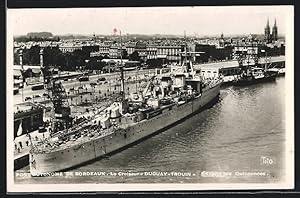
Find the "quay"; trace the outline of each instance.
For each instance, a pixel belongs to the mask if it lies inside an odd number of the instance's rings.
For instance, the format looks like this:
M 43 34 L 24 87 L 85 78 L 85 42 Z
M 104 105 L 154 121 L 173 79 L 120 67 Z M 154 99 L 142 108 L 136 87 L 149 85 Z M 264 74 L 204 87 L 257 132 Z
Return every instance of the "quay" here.
M 203 76 L 208 78 L 215 77 L 219 76 L 221 73 L 224 77 L 224 83 L 232 81 L 239 70 L 239 64 L 237 60 L 231 60 L 229 61 L 222 61 L 209 63 L 201 64 L 194 65 L 196 71 L 197 70 L 201 70 Z M 262 68 L 266 64 L 270 65 L 267 67 L 272 68 L 281 68 L 285 67 L 285 56 L 277 56 L 273 57 L 263 58 L 259 59 L 258 63 Z M 248 65 L 248 63 L 244 63 L 244 65 L 254 66 L 254 62 L 250 62 Z
M 94 83 L 100 84 L 104 91 L 105 90 L 114 83 L 118 82 L 119 74 L 115 73 L 93 74 L 89 75 L 89 80 L 84 82 L 84 81 L 81 82 L 73 76 L 78 76 L 78 73 L 74 74 L 70 72 L 69 74 L 67 73 L 59 77 L 65 79 L 69 79 L 62 82 L 63 85 L 67 91 L 73 88 L 77 88 Z M 195 70 L 202 70 L 202 74 L 206 77 L 213 77 L 218 76 L 221 72 L 225 76 L 235 74 L 239 67 L 238 60 L 231 60 L 229 61 L 223 61 L 215 62 L 200 64 L 195 64 L 194 67 Z M 19 94 L 14 95 L 14 104 L 17 104 L 25 102 L 24 100 L 28 97 L 31 97 L 37 95 L 41 96 L 47 91 L 44 89 L 36 90 L 32 90 L 32 85 L 29 85 L 19 89 Z M 146 75 L 148 77 L 154 74 L 155 69 L 145 69 L 143 70 L 124 71 L 124 76 L 129 80 L 125 80 L 125 83 L 133 80 L 133 78 L 137 78 L 139 80 L 145 79 Z M 270 57 L 269 59 L 261 58 L 258 63 L 262 65 L 268 62 L 273 65 L 270 67 L 283 67 L 285 64 L 285 56 L 277 56 L 275 57 Z M 38 102 L 43 102 L 46 98 L 40 97 L 34 100 Z M 101 77 L 105 77 L 105 81 L 101 83 L 97 82 Z
M 235 68 L 239 67 L 237 60 L 231 60 L 229 61 L 223 61 L 207 63 L 202 64 L 198 64 L 194 65 L 195 69 L 198 70 L 204 68 L 219 68 L 217 69 L 226 68 Z M 258 63 L 258 64 L 262 65 L 267 63 L 268 62 L 267 59 L 268 60 L 273 64 L 284 64 L 285 60 L 285 56 L 276 56 L 274 57 L 270 57 L 269 59 L 261 58 Z M 250 65 L 250 66 L 255 64 L 252 63 L 248 64 Z

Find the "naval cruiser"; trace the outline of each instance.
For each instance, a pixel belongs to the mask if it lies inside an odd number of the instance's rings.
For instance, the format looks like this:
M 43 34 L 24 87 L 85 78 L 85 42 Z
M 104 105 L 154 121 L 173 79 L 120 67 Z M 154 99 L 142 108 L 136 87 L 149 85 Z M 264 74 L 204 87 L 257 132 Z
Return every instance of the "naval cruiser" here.
M 93 115 L 86 118 L 82 118 L 79 123 L 75 123 L 70 127 L 61 131 L 55 136 L 37 144 L 30 151 L 29 161 L 30 167 L 30 172 L 32 176 L 45 176 L 51 173 L 59 171 L 68 170 L 87 162 L 91 161 L 122 149 L 145 138 L 157 133 L 183 119 L 201 110 L 211 102 L 218 98 L 222 81 L 220 78 L 210 79 L 204 79 L 201 75 L 201 71 L 195 71 L 191 62 L 184 64 L 167 68 L 157 69 L 155 74 L 147 83 L 143 92 L 134 93 L 127 97 L 123 94 L 119 99 L 114 101 L 108 106 L 98 109 Z M 124 88 L 124 81 L 122 77 L 121 83 Z

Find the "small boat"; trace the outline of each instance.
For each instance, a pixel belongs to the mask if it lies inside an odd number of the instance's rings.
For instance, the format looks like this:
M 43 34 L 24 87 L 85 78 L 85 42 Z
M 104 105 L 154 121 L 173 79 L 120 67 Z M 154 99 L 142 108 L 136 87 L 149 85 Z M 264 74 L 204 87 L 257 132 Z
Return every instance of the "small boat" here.
M 258 63 L 259 58 L 261 58 L 258 54 L 246 54 L 246 59 L 242 54 L 238 59 L 240 70 L 241 68 L 240 73 L 235 80 L 234 79 L 233 85 L 240 86 L 245 86 L 259 83 L 275 81 L 278 74 L 278 73 L 277 69 L 273 67 L 271 68 L 272 65 L 270 57 L 265 56 L 265 63 L 261 64 Z M 249 63 L 254 62 L 254 64 L 249 65 L 251 64 Z
M 256 67 L 251 67 L 246 70 L 242 72 L 240 76 L 233 82 L 234 85 L 239 86 L 243 86 L 260 83 L 265 82 L 269 82 L 274 81 L 276 80 L 277 72 L 267 71 L 264 70 L 264 69 Z

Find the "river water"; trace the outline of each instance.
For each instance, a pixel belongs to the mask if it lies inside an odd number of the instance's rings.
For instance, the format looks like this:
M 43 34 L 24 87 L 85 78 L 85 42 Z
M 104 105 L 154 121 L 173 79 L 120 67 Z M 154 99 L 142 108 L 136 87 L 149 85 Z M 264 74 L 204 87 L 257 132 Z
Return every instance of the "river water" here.
M 15 182 L 20 183 L 118 183 L 212 183 L 227 182 L 252 183 L 257 182 L 262 183 L 277 182 L 281 180 L 285 174 L 284 162 L 285 122 L 285 77 L 280 77 L 274 82 L 260 84 L 243 87 L 222 87 L 219 101 L 212 107 L 188 119 L 165 131 L 116 154 L 69 171 L 60 175 L 45 177 L 32 178 L 26 174 L 20 173 L 28 173 L 28 167 L 16 171 Z

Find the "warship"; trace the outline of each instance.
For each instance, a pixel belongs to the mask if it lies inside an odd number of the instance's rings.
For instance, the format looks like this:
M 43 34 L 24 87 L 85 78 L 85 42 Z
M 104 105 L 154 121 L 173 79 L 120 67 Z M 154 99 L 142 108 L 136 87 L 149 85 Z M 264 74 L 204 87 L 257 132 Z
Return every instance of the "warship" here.
M 53 129 L 51 137 L 34 145 L 30 151 L 29 160 L 30 172 L 32 176 L 44 176 L 59 171 L 68 170 L 109 154 L 123 149 L 150 136 L 162 131 L 189 116 L 202 110 L 209 104 L 219 97 L 220 89 L 222 82 L 221 78 L 207 79 L 201 78 L 201 71 L 195 71 L 191 61 L 186 61 L 180 65 L 176 65 L 166 68 L 156 69 L 155 75 L 150 78 L 142 91 L 125 96 L 124 77 L 122 66 L 120 68 L 121 89 L 120 96 L 106 106 L 101 107 L 94 111 L 92 115 L 75 119 L 70 118 L 70 108 L 63 102 L 65 97 L 64 94 L 58 95 L 54 93 L 63 93 L 63 89 L 59 83 L 50 83 L 48 78 L 45 78 L 53 92 L 53 102 L 57 119 L 53 121 Z

